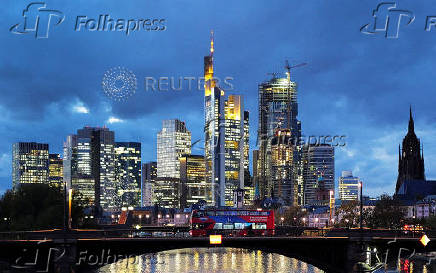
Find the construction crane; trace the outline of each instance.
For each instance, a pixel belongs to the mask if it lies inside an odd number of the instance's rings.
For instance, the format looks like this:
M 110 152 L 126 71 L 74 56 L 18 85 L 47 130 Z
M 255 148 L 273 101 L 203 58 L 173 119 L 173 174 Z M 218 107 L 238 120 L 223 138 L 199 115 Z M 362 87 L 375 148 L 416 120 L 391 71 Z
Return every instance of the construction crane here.
M 297 65 L 290 66 L 288 60 L 286 60 L 285 63 L 285 69 L 287 70 L 286 75 L 287 73 L 287 77 L 290 83 L 291 80 L 291 69 L 301 67 L 307 65 L 307 63 L 301 63 Z
M 267 73 L 267 75 L 272 75 L 272 78 L 275 79 L 278 77 L 276 76 L 280 73 L 274 72 L 270 72 L 272 73 Z

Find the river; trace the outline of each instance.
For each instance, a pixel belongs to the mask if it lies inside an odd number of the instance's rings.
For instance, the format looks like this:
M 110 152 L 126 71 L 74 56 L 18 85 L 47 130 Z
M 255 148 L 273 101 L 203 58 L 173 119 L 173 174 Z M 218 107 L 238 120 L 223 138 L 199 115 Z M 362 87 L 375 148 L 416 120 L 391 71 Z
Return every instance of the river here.
M 155 254 L 147 254 L 133 258 L 123 260 L 113 264 L 107 265 L 94 272 L 99 273 L 279 273 L 283 272 L 302 273 L 319 273 L 324 272 L 317 268 L 300 261 L 277 254 L 267 253 L 260 251 L 230 248 L 199 248 L 195 249 L 183 249 L 160 252 Z

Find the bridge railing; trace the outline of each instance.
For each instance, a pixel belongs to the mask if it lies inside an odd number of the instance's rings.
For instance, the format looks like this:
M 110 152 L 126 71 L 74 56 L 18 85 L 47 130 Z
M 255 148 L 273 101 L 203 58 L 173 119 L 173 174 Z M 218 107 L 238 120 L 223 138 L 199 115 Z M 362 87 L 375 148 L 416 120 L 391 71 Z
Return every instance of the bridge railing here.
M 59 229 L 38 231 L 28 231 L 0 232 L 0 240 L 33 240 L 56 239 L 68 238 L 72 239 L 87 238 L 127 238 L 150 237 L 154 238 L 163 237 L 190 237 L 189 231 L 189 227 L 142 227 L 138 229 L 115 229 L 93 230 L 71 230 L 67 232 Z M 407 238 L 419 238 L 424 234 L 431 238 L 436 238 L 436 230 L 409 230 L 357 229 L 326 229 L 299 227 L 281 226 L 275 228 L 274 232 L 265 230 L 263 233 L 248 233 L 243 235 L 248 237 L 253 236 L 276 236 L 299 237 L 358 237 L 362 236 L 367 237 L 384 237 Z M 241 230 L 212 230 L 206 235 L 213 234 L 220 234 L 224 236 L 241 236 Z

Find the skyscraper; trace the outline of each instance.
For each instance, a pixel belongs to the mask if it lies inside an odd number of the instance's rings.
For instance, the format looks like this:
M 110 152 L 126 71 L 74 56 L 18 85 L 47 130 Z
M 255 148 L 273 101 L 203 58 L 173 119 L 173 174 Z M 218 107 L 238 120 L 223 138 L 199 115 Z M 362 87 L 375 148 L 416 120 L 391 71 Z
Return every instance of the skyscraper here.
M 244 183 L 245 167 L 246 161 L 244 157 L 245 153 L 247 152 L 245 148 L 246 143 L 245 132 L 247 125 L 245 124 L 243 106 L 242 101 L 242 97 L 237 95 L 229 95 L 225 103 L 224 110 L 225 138 L 224 136 L 225 160 L 225 206 L 233 206 L 234 198 L 234 192 L 235 190 L 244 188 Z
M 149 162 L 144 164 L 143 163 L 142 172 L 142 206 L 152 206 L 153 204 L 153 190 L 157 176 L 157 162 Z
M 67 183 L 71 188 L 81 193 L 84 199 L 88 200 L 90 204 L 109 211 L 117 210 L 119 202 L 117 187 L 117 182 L 115 178 L 115 171 L 114 132 L 105 127 L 86 127 L 78 130 L 76 135 L 69 135 L 64 145 L 64 172 Z
M 36 183 L 49 184 L 49 145 L 47 144 L 31 142 L 19 142 L 13 144 L 12 167 L 12 177 L 13 187 L 15 188 L 21 184 Z
M 181 207 L 187 207 L 198 202 L 198 201 L 202 200 L 206 201 L 207 197 L 207 191 L 208 189 L 205 178 L 206 172 L 205 165 L 204 156 L 198 155 L 185 155 L 180 158 L 180 191 Z
M 334 175 L 335 171 L 334 156 L 334 149 L 331 145 L 325 144 L 309 145 L 311 144 L 303 146 L 303 173 L 304 195 L 304 205 L 311 205 L 317 203 L 317 192 L 327 192 L 334 189 Z
M 182 155 L 191 153 L 191 133 L 187 129 L 185 123 L 177 119 L 171 120 L 164 120 L 162 124 L 162 130 L 158 133 L 157 140 L 157 176 L 161 177 L 180 178 L 180 164 L 179 159 Z
M 291 173 L 298 174 L 290 179 L 292 180 L 291 184 L 297 189 L 294 193 L 300 193 L 300 196 L 294 196 L 290 198 L 300 204 L 302 204 L 301 153 L 301 147 L 297 144 L 301 137 L 301 123 L 297 118 L 298 114 L 297 91 L 297 83 L 291 80 L 289 67 L 287 67 L 287 77 L 283 78 L 278 78 L 274 76 L 271 80 L 259 84 L 259 115 L 258 138 L 259 155 L 258 162 L 258 171 L 257 176 L 260 198 L 270 197 L 273 195 L 274 187 L 273 175 L 271 167 L 272 162 L 271 153 L 271 142 L 275 135 L 278 129 L 289 130 L 289 143 L 296 146 L 292 148 L 292 159 L 289 163 L 289 168 L 296 168 Z
M 250 131 L 249 120 L 249 111 L 244 111 L 244 126 L 243 130 L 244 130 L 243 134 L 244 142 L 243 150 L 244 178 L 244 186 L 251 186 L 252 183 L 249 168 L 249 162 L 250 155 L 249 157 L 250 151 L 250 134 L 249 129 Z
M 290 129 L 277 129 L 275 135 L 272 139 L 270 145 L 271 149 L 270 162 L 269 169 L 270 167 L 270 176 L 267 178 L 271 179 L 272 191 L 272 196 L 283 205 L 298 205 L 298 184 L 293 182 L 298 181 L 295 177 L 299 174 L 295 172 L 298 170 L 295 166 L 294 157 L 296 146 L 292 144 Z
M 359 179 L 358 177 L 354 177 L 351 171 L 342 171 L 341 177 L 339 179 L 339 199 L 343 201 L 347 201 L 358 200 L 359 198 Z
M 63 160 L 60 155 L 61 154 L 49 154 L 49 180 L 50 186 L 56 187 L 60 187 L 63 189 L 64 185 L 63 184 Z
M 140 206 L 141 202 L 141 143 L 135 142 L 116 142 L 114 151 L 116 156 L 116 171 L 115 169 L 118 192 L 118 196 L 120 200 L 119 206 L 126 207 L 132 206 L 135 207 Z
M 209 184 L 210 191 L 208 200 L 210 205 L 217 206 L 233 206 L 234 196 L 234 190 L 244 188 L 245 175 L 249 181 L 248 163 L 249 147 L 249 113 L 244 111 L 242 97 L 238 95 L 230 95 L 225 99 L 224 90 L 218 87 L 214 75 L 213 61 L 214 45 L 214 40 L 212 35 L 210 51 L 210 55 L 204 57 L 205 101 L 205 128 L 204 126 L 205 140 L 206 180 Z
M 225 206 L 225 161 L 224 138 L 225 131 L 224 114 L 224 91 L 218 87 L 214 78 L 213 56 L 214 50 L 214 45 L 213 32 L 212 34 L 210 48 L 210 54 L 204 57 L 204 62 L 205 96 L 204 100 L 205 106 L 205 125 L 204 129 L 205 139 L 206 180 L 209 185 L 208 199 L 209 205 L 220 206 Z
M 399 147 L 399 156 L 398 171 L 398 175 L 395 192 L 398 193 L 401 186 L 406 180 L 425 180 L 424 158 L 423 153 L 423 149 L 421 155 L 421 146 L 420 141 L 417 137 L 414 131 L 414 122 L 411 107 L 410 108 L 410 114 L 407 134 L 404 138 L 402 143 L 402 147 L 403 148 Z

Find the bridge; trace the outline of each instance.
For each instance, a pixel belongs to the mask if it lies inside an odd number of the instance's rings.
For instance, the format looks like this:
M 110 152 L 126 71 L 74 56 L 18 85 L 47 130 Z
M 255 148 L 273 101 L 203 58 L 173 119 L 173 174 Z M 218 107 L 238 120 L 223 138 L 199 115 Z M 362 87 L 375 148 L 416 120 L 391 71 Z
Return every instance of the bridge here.
M 377 255 L 383 262 L 396 260 L 401 251 L 411 254 L 418 253 L 426 253 L 436 251 L 436 236 L 430 236 L 430 241 L 425 247 L 420 241 L 418 234 L 410 234 L 406 236 L 385 236 L 389 233 L 355 230 L 344 233 L 320 236 L 286 236 L 282 235 L 271 237 L 223 237 L 221 245 L 211 245 L 208 237 L 189 237 L 182 233 L 173 232 L 171 237 L 162 237 L 164 232 L 169 234 L 168 229 L 163 229 L 157 237 L 153 232 L 143 238 L 130 237 L 138 231 L 130 230 L 128 236 L 125 236 L 127 231 L 78 231 L 67 233 L 56 231 L 33 233 L 24 233 L 29 238 L 23 239 L 6 239 L 0 240 L 0 272 L 3 266 L 11 268 L 16 272 L 58 272 L 62 273 L 79 272 L 97 268 L 127 258 L 143 254 L 175 249 L 192 248 L 226 247 L 259 250 L 269 253 L 275 253 L 299 260 L 315 266 L 326 272 L 339 273 L 362 272 L 371 272 L 377 265 L 371 262 L 371 256 Z M 17 233 L 13 236 L 25 236 Z M 367 266 L 372 263 L 373 267 Z

